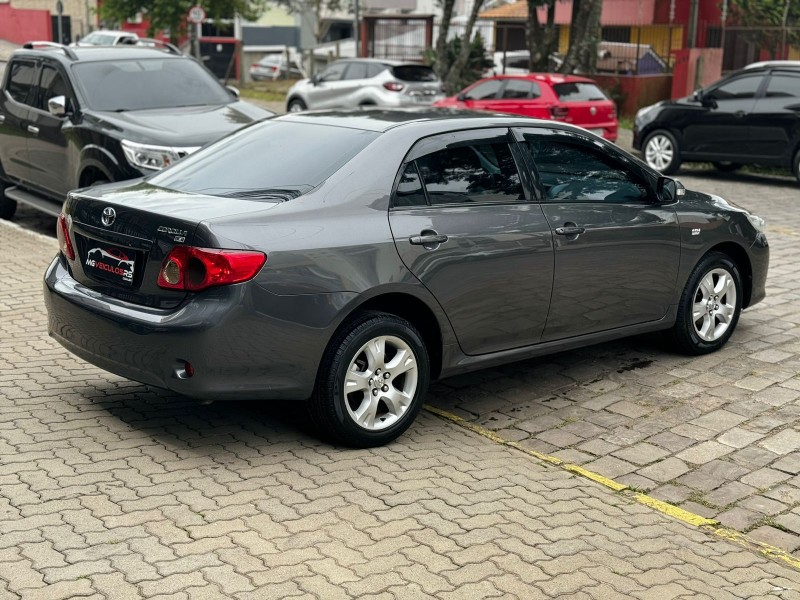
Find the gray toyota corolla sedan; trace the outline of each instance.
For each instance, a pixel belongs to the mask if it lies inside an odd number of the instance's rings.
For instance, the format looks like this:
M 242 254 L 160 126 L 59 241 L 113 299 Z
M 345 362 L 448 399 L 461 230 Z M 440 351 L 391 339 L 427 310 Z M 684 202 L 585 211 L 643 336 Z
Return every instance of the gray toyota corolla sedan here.
M 50 334 L 79 357 L 121 376 L 202 399 L 305 399 L 321 432 L 338 443 L 365 447 L 386 443 L 401 434 L 419 412 L 429 380 L 648 331 L 667 330 L 679 350 L 697 355 L 719 349 L 730 337 L 743 309 L 764 299 L 769 250 L 761 219 L 717 197 L 689 190 L 589 132 L 560 123 L 488 114 L 372 110 L 346 113 L 300 113 L 257 123 L 211 145 L 166 170 L 137 182 L 106 185 L 69 194 L 57 227 L 61 250 L 44 275 Z

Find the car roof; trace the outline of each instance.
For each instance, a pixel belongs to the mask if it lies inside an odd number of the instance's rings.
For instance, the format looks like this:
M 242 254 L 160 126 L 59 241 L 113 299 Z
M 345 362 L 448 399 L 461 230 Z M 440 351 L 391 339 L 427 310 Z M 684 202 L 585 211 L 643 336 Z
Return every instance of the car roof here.
M 541 81 L 551 85 L 555 84 L 580 82 L 585 83 L 595 83 L 592 79 L 578 75 L 554 73 L 529 73 L 525 74 L 502 74 L 496 75 L 486 79 L 521 79 Z
M 100 30 L 95 30 L 91 32 L 87 33 L 85 37 L 93 33 L 102 34 L 125 35 L 130 35 L 136 37 L 138 37 L 136 33 L 128 31 L 118 30 L 98 29 Z
M 88 46 L 68 47 L 55 44 L 50 46 L 35 47 L 30 49 L 24 48 L 16 50 L 12 53 L 12 57 L 20 56 L 37 57 L 48 56 L 67 63 L 129 59 L 168 58 L 186 58 L 181 55 L 176 55 L 154 47 L 126 45 L 118 46 Z
M 544 125 L 548 127 L 583 132 L 581 128 L 559 122 L 505 114 L 447 108 L 428 108 L 400 108 L 396 109 L 364 108 L 345 110 L 325 110 L 290 113 L 275 118 L 272 120 L 343 127 L 383 133 L 393 129 L 418 126 L 428 130 L 424 135 L 430 135 L 455 129 L 467 129 L 491 127 L 522 127 L 534 125 Z
M 768 61 L 761 61 L 747 65 L 743 70 L 763 69 L 772 68 L 779 68 L 800 69 L 800 61 L 790 60 L 772 60 Z

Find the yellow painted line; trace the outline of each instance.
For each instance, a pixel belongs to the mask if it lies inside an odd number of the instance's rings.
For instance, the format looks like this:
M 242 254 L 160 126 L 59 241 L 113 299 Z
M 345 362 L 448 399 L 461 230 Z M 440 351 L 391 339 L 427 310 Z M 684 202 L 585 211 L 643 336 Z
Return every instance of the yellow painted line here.
M 630 491 L 627 486 L 577 465 L 570 464 L 558 458 L 525 447 L 515 441 L 509 440 L 482 426 L 468 421 L 457 415 L 430 405 L 425 405 L 425 409 L 429 412 L 488 439 L 495 443 L 515 449 L 541 461 L 560 468 L 596 482 L 616 492 L 622 492 L 627 497 L 679 521 L 695 527 L 758 553 L 767 558 L 779 561 L 795 569 L 800 570 L 800 560 L 784 550 L 750 538 L 745 534 L 719 525 L 718 521 L 704 517 L 642 493 Z

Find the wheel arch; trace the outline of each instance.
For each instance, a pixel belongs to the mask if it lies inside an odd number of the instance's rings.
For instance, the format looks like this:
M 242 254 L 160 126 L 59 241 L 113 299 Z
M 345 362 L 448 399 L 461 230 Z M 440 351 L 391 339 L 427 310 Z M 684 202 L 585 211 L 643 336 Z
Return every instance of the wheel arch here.
M 403 292 L 385 292 L 378 295 L 371 297 L 354 307 L 350 311 L 341 321 L 331 340 L 335 337 L 336 333 L 363 313 L 373 311 L 388 313 L 407 320 L 417 328 L 421 334 L 429 355 L 431 380 L 435 379 L 441 374 L 444 342 L 442 327 L 434 311 L 421 299 L 415 295 Z
M 108 181 L 113 181 L 113 177 L 111 175 L 105 168 L 97 164 L 91 163 L 83 166 L 78 178 L 78 185 L 80 188 L 89 186 L 99 179 L 104 179 Z
M 751 261 L 744 247 L 735 242 L 727 241 L 716 245 L 710 248 L 707 253 L 714 252 L 719 252 L 728 256 L 736 265 L 739 270 L 742 277 L 743 292 L 744 296 L 742 307 L 747 308 L 750 304 L 752 293 L 753 277 Z

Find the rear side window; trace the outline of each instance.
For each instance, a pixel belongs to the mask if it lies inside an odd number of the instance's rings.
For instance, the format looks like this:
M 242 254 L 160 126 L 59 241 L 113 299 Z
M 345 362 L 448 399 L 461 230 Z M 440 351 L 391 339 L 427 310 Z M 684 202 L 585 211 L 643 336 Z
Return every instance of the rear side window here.
M 416 161 L 431 205 L 474 203 L 507 203 L 525 201 L 518 172 L 510 149 L 507 143 L 482 141 L 452 147 L 423 156 Z
M 766 94 L 766 98 L 779 98 L 800 97 L 800 74 L 794 75 L 786 73 L 773 73 L 769 82 Z
M 438 77 L 430 66 L 418 65 L 402 65 L 391 68 L 393 74 L 398 80 L 409 82 L 434 82 L 438 81 Z
M 553 88 L 559 99 L 563 102 L 594 101 L 606 100 L 607 98 L 603 92 L 593 83 L 577 82 L 565 83 L 555 84 Z
M 175 190 L 219 196 L 249 198 L 256 200 L 288 200 L 303 194 L 322 183 L 379 136 L 376 132 L 327 125 L 277 121 L 266 121 L 246 128 L 206 147 L 150 178 L 151 184 Z
M 11 66 L 11 72 L 6 89 L 10 96 L 16 101 L 25 104 L 29 104 L 33 102 L 33 95 L 32 91 L 34 86 L 35 69 L 35 64 L 31 62 L 15 61 Z
M 632 173 L 612 159 L 579 144 L 535 135 L 525 134 L 526 145 L 538 172 L 540 181 L 544 188 L 546 200 L 550 202 L 608 202 L 612 203 L 641 202 L 647 198 L 646 186 Z
M 538 98 L 541 94 L 539 86 L 535 82 L 516 79 L 508 80 L 500 98 L 507 99 L 519 99 Z
M 362 62 L 354 62 L 350 63 L 345 74 L 344 79 L 348 80 L 352 80 L 365 79 L 367 76 L 367 65 Z
M 376 76 L 382 72 L 387 69 L 387 65 L 379 63 L 367 63 L 367 77 L 371 78 Z

